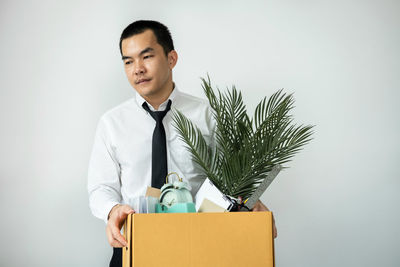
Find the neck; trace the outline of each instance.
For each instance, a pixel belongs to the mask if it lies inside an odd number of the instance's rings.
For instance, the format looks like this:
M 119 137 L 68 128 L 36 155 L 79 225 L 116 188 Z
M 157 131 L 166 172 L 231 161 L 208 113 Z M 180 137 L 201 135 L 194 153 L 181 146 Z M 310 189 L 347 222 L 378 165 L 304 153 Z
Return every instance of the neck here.
M 168 86 L 167 86 L 165 90 L 162 90 L 162 93 L 157 95 L 149 96 L 141 96 L 156 110 L 158 110 L 160 105 L 166 101 L 172 92 L 174 88 L 174 85 L 172 81 L 171 82 Z

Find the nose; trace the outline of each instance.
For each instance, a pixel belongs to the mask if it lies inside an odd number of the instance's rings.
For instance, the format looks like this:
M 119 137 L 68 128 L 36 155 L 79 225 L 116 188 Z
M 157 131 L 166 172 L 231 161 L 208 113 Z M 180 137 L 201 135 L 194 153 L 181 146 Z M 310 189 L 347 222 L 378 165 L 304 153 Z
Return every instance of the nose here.
M 145 73 L 145 68 L 143 62 L 140 60 L 138 60 L 135 65 L 134 68 L 134 72 L 136 75 Z

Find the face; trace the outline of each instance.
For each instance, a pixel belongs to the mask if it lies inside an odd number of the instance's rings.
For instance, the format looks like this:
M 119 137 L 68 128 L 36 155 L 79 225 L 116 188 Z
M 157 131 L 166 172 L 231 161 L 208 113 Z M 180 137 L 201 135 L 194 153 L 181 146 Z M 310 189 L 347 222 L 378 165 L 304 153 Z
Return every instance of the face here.
M 146 30 L 146 31 L 123 40 L 121 45 L 122 55 L 126 75 L 130 83 L 139 94 L 151 104 L 157 106 L 166 100 L 173 89 L 172 74 L 172 70 L 176 63 L 177 59 L 177 53 L 173 50 L 166 56 L 164 51 L 161 45 L 157 43 L 157 40 L 154 34 L 151 30 Z

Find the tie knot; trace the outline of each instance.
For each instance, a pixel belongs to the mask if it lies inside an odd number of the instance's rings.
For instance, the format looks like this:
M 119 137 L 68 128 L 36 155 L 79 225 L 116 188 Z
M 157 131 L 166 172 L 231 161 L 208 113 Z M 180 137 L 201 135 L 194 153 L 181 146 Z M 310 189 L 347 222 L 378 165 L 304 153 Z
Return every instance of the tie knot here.
M 157 123 L 161 123 L 163 119 L 169 110 L 170 110 L 171 104 L 172 103 L 170 99 L 167 104 L 167 106 L 165 110 L 163 111 L 154 111 L 150 110 L 150 109 L 146 102 L 143 103 L 143 107 L 152 117 L 156 122 Z

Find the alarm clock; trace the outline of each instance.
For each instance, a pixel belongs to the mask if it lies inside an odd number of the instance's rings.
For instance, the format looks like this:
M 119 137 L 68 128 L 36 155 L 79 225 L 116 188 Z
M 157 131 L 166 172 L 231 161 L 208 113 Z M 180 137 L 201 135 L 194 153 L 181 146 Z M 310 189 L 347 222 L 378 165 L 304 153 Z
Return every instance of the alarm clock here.
M 195 212 L 195 207 L 193 202 L 193 198 L 190 192 L 190 187 L 188 183 L 182 180 L 177 173 L 173 172 L 168 174 L 166 178 L 166 183 L 161 188 L 161 194 L 159 200 L 160 204 L 157 203 L 156 212 L 165 212 L 169 213 L 184 212 Z M 173 183 L 168 181 L 168 177 L 173 174 L 179 178 L 175 181 Z

